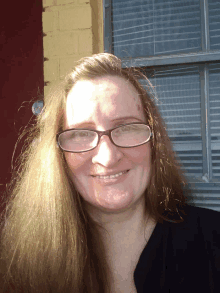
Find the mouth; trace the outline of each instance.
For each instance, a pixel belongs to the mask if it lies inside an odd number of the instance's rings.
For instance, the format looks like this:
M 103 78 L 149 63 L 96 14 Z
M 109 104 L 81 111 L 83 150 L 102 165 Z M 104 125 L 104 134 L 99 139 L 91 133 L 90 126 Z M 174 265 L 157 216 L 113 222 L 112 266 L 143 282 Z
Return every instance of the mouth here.
M 91 176 L 99 179 L 112 179 L 117 178 L 129 172 L 129 170 L 126 170 L 112 175 L 93 175 Z

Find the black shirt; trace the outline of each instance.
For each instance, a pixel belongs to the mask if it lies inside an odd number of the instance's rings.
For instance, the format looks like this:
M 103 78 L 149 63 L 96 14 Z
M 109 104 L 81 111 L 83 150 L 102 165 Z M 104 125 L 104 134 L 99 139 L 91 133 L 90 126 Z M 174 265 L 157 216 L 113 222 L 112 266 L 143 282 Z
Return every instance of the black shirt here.
M 208 293 L 220 293 L 220 213 L 212 210 L 195 207 L 189 207 L 188 215 L 183 223 L 173 223 L 164 221 L 162 224 L 158 222 L 146 246 L 141 255 L 134 273 L 134 278 L 136 287 L 138 293 L 193 293 L 201 292 Z

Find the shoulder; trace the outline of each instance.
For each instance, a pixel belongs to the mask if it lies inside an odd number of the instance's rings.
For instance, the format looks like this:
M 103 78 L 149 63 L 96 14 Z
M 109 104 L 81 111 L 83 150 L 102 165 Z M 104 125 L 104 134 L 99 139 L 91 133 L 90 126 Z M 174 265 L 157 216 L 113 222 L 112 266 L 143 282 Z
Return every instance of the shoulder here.
M 220 213 L 219 211 L 211 210 L 213 209 L 203 208 L 189 205 L 187 206 L 188 210 L 188 215 L 192 217 L 196 215 L 197 217 L 201 217 L 202 218 L 208 216 L 209 216 L 211 220 L 212 219 L 218 217 L 216 218 L 220 218 Z
M 191 210 L 189 214 L 188 223 L 189 224 L 190 222 L 195 223 L 197 229 L 197 233 L 202 233 L 204 240 L 215 242 L 217 241 L 218 243 L 219 249 L 220 247 L 220 236 L 219 238 L 220 232 L 220 212 L 208 209 L 195 207 L 191 207 Z
M 183 217 L 183 221 L 180 223 L 176 223 L 178 224 L 173 223 L 174 227 L 176 225 L 181 228 L 187 227 L 189 226 L 193 227 L 204 228 L 211 225 L 212 227 L 220 230 L 219 222 L 220 220 L 220 212 L 218 211 L 212 210 L 210 209 L 187 205 L 185 209 L 185 214 Z
M 197 228 L 198 231 L 203 231 L 203 232 L 207 231 L 214 230 L 220 231 L 220 212 L 205 208 L 203 208 L 192 206 L 188 206 L 187 208 L 187 212 L 184 225 L 189 227 L 191 225 L 196 228 Z
M 189 247 L 190 242 L 195 244 L 199 246 L 203 246 L 211 249 L 216 248 L 220 251 L 220 212 L 204 208 L 197 207 L 191 206 L 187 206 L 186 213 L 183 223 L 165 223 L 164 228 L 166 227 L 167 233 L 171 235 L 174 243 L 182 245 L 187 242 Z
M 186 206 L 184 221 L 180 223 L 169 222 L 157 223 L 154 231 L 146 247 L 141 256 L 139 265 L 136 272 L 136 283 L 145 276 L 144 285 L 146 288 L 146 293 L 148 287 L 152 288 L 156 292 L 207 292 L 211 293 L 220 292 L 220 285 L 219 281 L 220 275 L 220 213 L 215 211 L 191 206 Z M 143 270 L 146 268 L 147 273 L 144 276 Z M 159 284 L 160 288 L 156 291 L 155 287 Z M 154 281 L 159 275 L 158 282 Z

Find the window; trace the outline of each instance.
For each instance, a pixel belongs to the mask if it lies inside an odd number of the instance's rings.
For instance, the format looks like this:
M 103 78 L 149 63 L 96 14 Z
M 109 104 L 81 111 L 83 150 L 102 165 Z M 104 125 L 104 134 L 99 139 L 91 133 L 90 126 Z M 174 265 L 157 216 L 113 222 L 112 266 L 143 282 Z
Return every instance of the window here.
M 155 87 L 158 104 L 161 114 L 166 122 L 168 132 L 194 192 L 193 200 L 196 205 L 214 209 L 220 210 L 220 16 L 220 0 L 110 0 L 104 0 L 104 11 L 105 51 L 110 52 L 121 58 L 124 66 L 142 67 Z

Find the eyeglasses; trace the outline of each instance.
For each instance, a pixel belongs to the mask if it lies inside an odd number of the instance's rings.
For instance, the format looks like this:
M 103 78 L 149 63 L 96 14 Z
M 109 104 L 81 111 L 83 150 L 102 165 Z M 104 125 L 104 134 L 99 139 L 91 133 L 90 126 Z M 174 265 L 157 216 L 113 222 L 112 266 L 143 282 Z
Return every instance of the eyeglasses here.
M 93 130 L 78 128 L 68 129 L 58 133 L 56 136 L 56 138 L 58 145 L 63 151 L 77 153 L 90 151 L 98 146 L 100 140 L 103 135 L 107 135 L 111 141 L 115 146 L 125 148 L 129 148 L 138 146 L 142 145 L 146 143 L 151 139 L 152 135 L 151 130 L 149 126 L 142 123 L 136 122 L 118 126 L 109 130 L 103 131 Z

